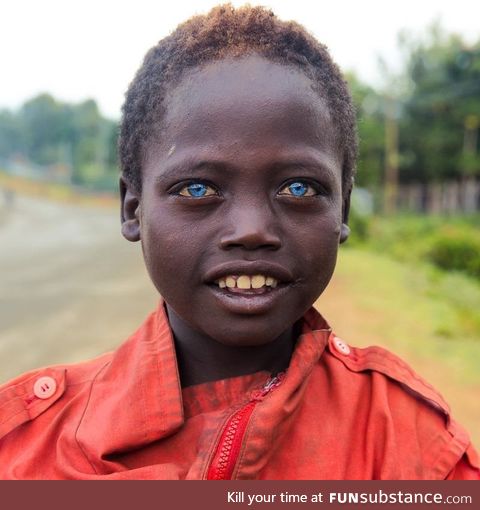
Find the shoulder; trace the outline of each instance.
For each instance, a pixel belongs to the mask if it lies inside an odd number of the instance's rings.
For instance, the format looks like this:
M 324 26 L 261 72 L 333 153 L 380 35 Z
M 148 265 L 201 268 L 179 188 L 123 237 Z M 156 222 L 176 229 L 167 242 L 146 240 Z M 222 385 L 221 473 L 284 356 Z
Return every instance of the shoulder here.
M 109 353 L 88 361 L 75 364 L 59 365 L 43 368 L 28 372 L 0 386 L 0 441 L 16 429 L 29 422 L 34 422 L 41 416 L 45 414 L 55 415 L 61 413 L 73 399 L 77 399 L 82 392 L 86 394 L 92 382 L 101 370 L 110 363 L 113 354 Z
M 419 375 L 403 360 L 386 349 L 375 346 L 364 348 L 353 347 L 332 332 L 328 342 L 329 363 L 337 368 L 339 376 L 349 380 L 352 388 L 358 388 L 358 398 L 370 405 L 372 414 L 378 421 L 389 427 L 389 433 L 394 435 L 399 445 L 399 449 L 404 448 L 407 461 L 407 452 L 412 453 L 411 447 L 432 466 L 432 473 L 446 478 L 458 463 L 466 463 L 480 476 L 478 457 L 472 446 L 467 432 L 452 418 L 450 408 L 444 398 L 435 388 Z M 349 397 L 354 398 L 355 390 Z M 368 397 L 364 398 L 367 391 Z
M 450 416 L 450 409 L 447 403 L 440 393 L 430 384 L 420 376 L 404 361 L 396 355 L 384 348 L 376 346 L 361 348 L 354 347 L 333 333 L 329 340 L 329 352 L 350 371 L 356 373 L 363 373 L 380 374 L 397 385 L 402 385 L 404 391 L 418 398 L 421 402 L 433 407 L 445 415 Z
M 7 435 L 20 428 L 23 434 L 38 433 L 37 427 L 42 428 L 44 422 L 58 417 L 57 423 L 80 420 L 93 386 L 111 369 L 110 377 L 113 389 L 117 384 L 119 379 L 123 381 L 123 374 L 128 371 L 129 363 L 135 363 L 138 357 L 138 345 L 143 342 L 147 351 L 158 334 L 158 330 L 164 330 L 167 326 L 159 319 L 157 311 L 150 314 L 141 326 L 123 343 L 116 350 L 87 361 L 73 364 L 58 365 L 39 369 L 24 374 L 0 386 L 0 449 L 4 446 L 2 442 Z M 135 372 L 136 366 L 131 371 Z

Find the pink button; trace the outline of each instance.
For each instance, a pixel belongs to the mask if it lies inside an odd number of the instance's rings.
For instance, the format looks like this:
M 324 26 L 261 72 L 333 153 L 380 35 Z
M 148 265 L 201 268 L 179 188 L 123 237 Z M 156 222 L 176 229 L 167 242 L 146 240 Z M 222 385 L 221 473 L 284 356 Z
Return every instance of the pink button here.
M 41 399 L 47 399 L 51 397 L 56 392 L 57 386 L 56 380 L 48 376 L 38 378 L 34 384 L 33 390 L 35 395 L 36 396 Z
M 339 338 L 335 337 L 333 341 L 336 350 L 340 353 L 344 355 L 349 355 L 350 353 L 350 349 L 348 345 Z

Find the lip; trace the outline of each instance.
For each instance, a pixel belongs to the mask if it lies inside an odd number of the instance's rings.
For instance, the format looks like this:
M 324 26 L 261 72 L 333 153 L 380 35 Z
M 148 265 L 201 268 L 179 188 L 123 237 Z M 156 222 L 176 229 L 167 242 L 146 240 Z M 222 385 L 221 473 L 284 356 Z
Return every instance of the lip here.
M 220 264 L 207 271 L 204 280 L 213 295 L 222 308 L 231 313 L 245 315 L 258 315 L 266 313 L 276 306 L 289 289 L 295 280 L 290 270 L 279 264 L 271 262 L 256 260 L 258 261 L 231 261 Z M 221 278 L 231 275 L 244 275 L 253 276 L 259 274 L 272 277 L 276 279 L 278 283 L 277 287 L 271 288 L 266 292 L 258 293 L 254 291 L 238 292 L 231 292 L 226 289 L 221 289 L 214 282 Z
M 224 309 L 231 313 L 245 315 L 256 315 L 263 314 L 271 310 L 290 288 L 290 284 L 280 284 L 279 286 L 261 294 L 249 293 L 233 293 L 220 288 L 213 284 L 209 284 L 208 287 L 213 294 L 215 298 Z
M 294 278 L 290 271 L 284 267 L 278 264 L 265 261 L 236 261 L 234 262 L 227 262 L 214 267 L 207 272 L 204 279 L 204 283 L 211 284 L 221 278 L 231 275 L 244 275 L 253 276 L 259 274 L 266 276 L 270 276 L 276 279 L 281 284 L 287 284 L 293 282 Z

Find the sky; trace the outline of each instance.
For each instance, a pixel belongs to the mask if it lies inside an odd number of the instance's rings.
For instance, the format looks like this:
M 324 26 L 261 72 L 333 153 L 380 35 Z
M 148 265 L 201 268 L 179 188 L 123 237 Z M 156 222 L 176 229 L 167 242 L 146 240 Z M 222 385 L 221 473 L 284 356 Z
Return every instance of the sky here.
M 4 0 L 0 8 L 0 107 L 16 108 L 26 100 L 41 92 L 48 92 L 60 100 L 76 102 L 89 98 L 96 99 L 103 114 L 118 119 L 124 94 L 146 51 L 175 28 L 178 23 L 197 13 L 203 13 L 220 2 L 213 0 L 172 0 L 168 2 L 157 0 L 81 0 Z M 330 49 L 331 53 L 342 69 L 355 71 L 361 79 L 373 85 L 380 85 L 382 78 L 378 64 L 378 56 L 382 57 L 393 71 L 401 68 L 401 57 L 397 44 L 397 34 L 404 29 L 421 36 L 434 20 L 439 20 L 446 30 L 460 34 L 470 42 L 480 39 L 480 2 L 476 0 L 404 0 L 400 1 L 374 0 L 269 0 L 261 1 L 251 0 L 250 4 L 270 6 L 281 19 L 293 19 L 301 23 Z M 244 1 L 231 1 L 235 5 L 242 5 Z

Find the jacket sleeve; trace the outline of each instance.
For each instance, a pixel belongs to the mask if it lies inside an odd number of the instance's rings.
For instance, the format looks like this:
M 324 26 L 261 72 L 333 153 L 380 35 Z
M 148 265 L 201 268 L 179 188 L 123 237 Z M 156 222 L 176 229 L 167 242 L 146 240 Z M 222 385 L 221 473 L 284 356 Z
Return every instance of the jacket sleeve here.
M 480 480 L 480 468 L 478 455 L 474 449 L 472 445 L 470 445 L 460 460 L 449 474 L 446 479 L 449 480 Z

